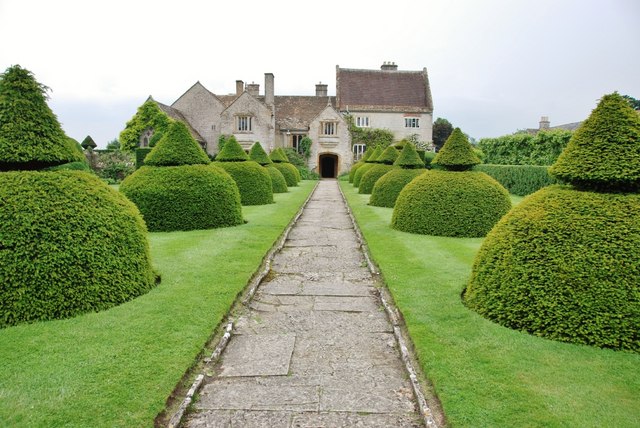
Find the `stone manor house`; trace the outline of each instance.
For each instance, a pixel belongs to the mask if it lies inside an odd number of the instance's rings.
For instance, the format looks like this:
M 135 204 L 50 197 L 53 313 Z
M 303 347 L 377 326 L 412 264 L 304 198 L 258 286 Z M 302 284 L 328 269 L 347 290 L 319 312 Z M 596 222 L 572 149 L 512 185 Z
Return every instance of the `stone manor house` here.
M 246 84 L 241 80 L 236 80 L 235 93 L 227 95 L 213 94 L 198 81 L 170 106 L 155 101 L 170 117 L 185 122 L 193 135 L 208 153 L 215 154 L 218 149 L 217 141 L 220 135 L 233 135 L 246 151 L 257 141 L 269 152 L 278 147 L 291 147 L 297 149 L 303 137 L 308 136 L 312 141 L 308 167 L 324 177 L 334 177 L 348 171 L 364 149 L 363 145 L 351 140 L 345 115 L 350 115 L 357 127 L 385 128 L 393 132 L 396 141 L 410 136 L 424 142 L 432 142 L 432 119 L 433 107 L 430 86 L 426 68 L 420 71 L 398 70 L 397 64 L 385 62 L 379 70 L 349 69 L 336 66 L 336 96 L 328 96 L 327 85 L 320 83 L 315 86 L 315 96 L 275 96 L 273 73 L 265 73 L 264 92 L 260 92 L 260 84 Z M 146 146 L 151 134 L 141 136 L 141 146 Z

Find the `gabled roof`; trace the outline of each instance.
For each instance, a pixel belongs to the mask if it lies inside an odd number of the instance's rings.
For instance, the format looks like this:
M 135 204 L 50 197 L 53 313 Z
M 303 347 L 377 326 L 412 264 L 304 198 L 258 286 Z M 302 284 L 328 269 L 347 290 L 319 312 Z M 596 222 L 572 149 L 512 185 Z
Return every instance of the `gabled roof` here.
M 183 115 L 180 111 L 170 106 L 161 103 L 157 101 L 151 97 L 148 97 L 151 99 L 159 106 L 161 110 L 165 112 L 169 117 L 175 120 L 178 120 L 186 124 L 191 134 L 197 141 L 202 142 L 207 141 L 193 128 L 189 122 Z
M 335 97 L 301 96 L 274 96 L 276 129 L 307 130 L 312 121 L 329 105 L 335 108 Z
M 217 95 L 210 91 L 203 85 L 198 81 L 194 84 L 177 99 L 172 104 L 172 106 L 176 105 L 181 99 L 191 92 L 198 88 L 202 89 L 208 94 L 219 101 L 224 104 L 218 97 Z
M 430 87 L 426 68 L 420 71 L 376 70 L 353 69 L 339 68 L 337 65 L 336 69 L 337 107 L 339 111 L 353 110 L 386 111 L 419 112 L 433 112 L 433 106 Z

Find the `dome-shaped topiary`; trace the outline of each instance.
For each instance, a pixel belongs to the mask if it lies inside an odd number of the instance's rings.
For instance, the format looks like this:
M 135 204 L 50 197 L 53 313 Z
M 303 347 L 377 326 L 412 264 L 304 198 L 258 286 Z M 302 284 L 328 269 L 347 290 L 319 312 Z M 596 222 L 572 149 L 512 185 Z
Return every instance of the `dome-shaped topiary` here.
M 386 207 L 393 208 L 396 202 L 398 196 L 403 188 L 415 178 L 426 171 L 424 168 L 407 169 L 403 168 L 393 168 L 377 180 L 371 193 L 369 204 L 375 206 Z
M 32 73 L 16 64 L 8 68 L 0 77 L 0 171 L 42 169 L 72 162 L 81 162 L 85 160 L 84 155 L 76 150 L 75 141 L 70 139 L 66 136 L 54 114 L 46 103 L 46 93 L 47 87 L 37 82 Z
M 234 136 L 229 136 L 225 141 L 224 145 L 222 149 L 217 155 L 215 159 L 218 162 L 240 162 L 249 160 L 249 156 L 247 155 Z
M 362 177 L 371 167 L 377 163 L 377 158 L 381 155 L 383 150 L 380 146 L 376 146 L 369 157 L 362 166 L 357 169 L 354 175 L 353 183 L 354 187 L 359 187 Z
M 179 121 L 173 121 L 168 127 L 157 144 L 145 158 L 143 163 L 147 166 L 173 166 L 203 164 L 206 165 L 210 163 L 209 158 L 201 147 L 195 140 L 184 123 Z
M 418 154 L 413 144 L 407 143 L 403 146 L 402 150 L 393 164 L 394 165 L 404 169 L 425 169 L 425 164 Z
M 155 275 L 152 270 L 145 225 L 135 205 L 94 175 L 80 171 L 14 171 L 0 173 L 0 252 L 0 327 L 35 321 L 68 318 L 83 313 L 103 310 L 127 301 L 147 292 L 155 286 Z
M 270 176 L 272 181 L 272 187 L 273 193 L 284 193 L 288 192 L 288 188 L 286 180 L 284 176 L 277 167 L 272 164 L 264 166 Z
M 360 160 L 353 165 L 349 173 L 349 177 L 348 181 L 349 183 L 353 183 L 354 176 L 357 169 L 365 163 L 368 159 L 373 151 L 372 147 L 367 147 L 367 148 L 364 152 Z
M 379 179 L 392 170 L 399 168 L 389 164 L 379 163 L 381 164 L 376 164 L 372 167 L 362 176 L 358 190 L 359 194 L 371 194 L 376 183 Z M 395 149 L 392 150 L 396 151 Z
M 261 205 L 273 203 L 273 187 L 269 172 L 255 161 L 244 161 L 242 162 L 214 162 L 212 164 L 225 170 L 233 178 L 237 185 L 239 190 L 242 205 Z M 225 145 L 225 149 L 230 143 L 228 140 Z
M 273 163 L 259 142 L 255 142 L 250 151 L 249 156 L 250 160 L 256 161 L 258 163 L 263 166 L 269 165 Z
M 400 192 L 395 205 L 391 225 L 395 229 L 407 232 L 440 236 L 461 237 L 484 237 L 498 221 L 512 207 L 508 192 L 494 179 L 482 172 L 470 171 L 459 172 L 455 171 L 430 170 L 415 178 Z
M 559 179 L 580 188 L 607 191 L 623 191 L 640 192 L 640 116 L 618 92 L 604 96 L 588 118 L 574 133 L 565 149 L 550 169 L 550 173 Z
M 467 138 L 459 128 L 455 128 L 431 163 L 433 165 L 437 165 L 446 170 L 457 171 L 463 171 L 471 169 L 475 165 L 482 163 L 475 153 Z
M 239 192 L 234 180 L 222 169 L 206 165 L 187 165 L 164 167 L 155 167 L 145 165 L 126 178 L 120 186 L 120 191 L 137 205 L 143 216 L 150 231 L 166 231 L 207 229 L 238 225 L 243 223 Z
M 640 265 L 639 261 L 640 237 L 640 195 L 576 191 L 567 186 L 554 185 L 540 190 L 526 198 L 498 223 L 484 241 L 474 263 L 471 278 L 463 298 L 469 307 L 486 317 L 505 326 L 556 340 L 640 352 Z
M 273 167 L 277 169 L 284 176 L 287 186 L 292 187 L 297 186 L 300 180 L 299 172 L 295 166 L 289 163 L 285 162 L 274 162 Z

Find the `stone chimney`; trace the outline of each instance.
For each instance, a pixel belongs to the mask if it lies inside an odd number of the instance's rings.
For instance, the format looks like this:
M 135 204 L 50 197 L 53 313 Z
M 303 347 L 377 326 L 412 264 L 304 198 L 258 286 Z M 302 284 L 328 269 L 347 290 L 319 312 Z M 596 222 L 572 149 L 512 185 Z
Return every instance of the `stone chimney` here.
M 236 80 L 236 95 L 238 95 L 238 96 L 242 94 L 244 90 L 244 82 L 241 80 Z
M 246 87 L 247 92 L 251 95 L 256 97 L 259 96 L 259 86 L 261 85 L 252 82 L 251 84 L 247 84 Z
M 327 89 L 328 85 L 326 84 L 322 84 L 321 82 L 315 85 L 316 89 L 316 97 L 327 97 L 328 95 L 328 91 Z
M 382 64 L 381 69 L 381 70 L 386 71 L 397 71 L 398 67 L 395 63 L 396 62 L 388 62 L 386 61 Z
M 546 116 L 542 116 L 540 121 L 539 124 L 539 130 L 548 130 L 550 127 L 550 122 L 548 117 Z
M 265 73 L 265 103 L 268 105 L 273 105 L 274 103 L 274 77 L 273 73 Z

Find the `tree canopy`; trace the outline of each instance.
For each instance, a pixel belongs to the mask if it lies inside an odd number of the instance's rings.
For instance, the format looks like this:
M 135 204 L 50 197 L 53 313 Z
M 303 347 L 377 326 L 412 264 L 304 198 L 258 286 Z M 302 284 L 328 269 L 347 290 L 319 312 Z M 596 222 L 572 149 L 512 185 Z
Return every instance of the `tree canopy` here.
M 434 122 L 432 128 L 432 133 L 433 143 L 438 151 L 442 148 L 446 141 L 454 130 L 453 126 L 447 119 L 441 118 L 437 118 Z

